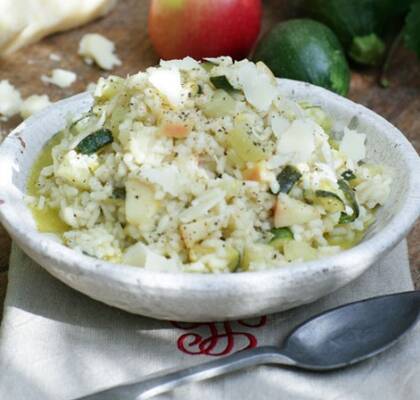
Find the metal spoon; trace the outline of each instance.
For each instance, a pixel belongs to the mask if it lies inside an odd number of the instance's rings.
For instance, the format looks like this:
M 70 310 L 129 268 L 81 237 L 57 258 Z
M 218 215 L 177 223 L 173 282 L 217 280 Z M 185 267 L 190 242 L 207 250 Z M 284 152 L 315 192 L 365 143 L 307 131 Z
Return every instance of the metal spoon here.
M 420 313 L 420 290 L 377 297 L 345 305 L 322 313 L 306 321 L 293 330 L 284 341 L 282 347 L 265 346 L 239 352 L 226 357 L 170 373 L 158 374 L 140 382 L 127 384 L 111 388 L 76 400 L 144 400 L 188 383 L 204 380 L 248 367 L 264 364 L 277 364 L 318 371 L 331 370 L 348 366 L 369 358 L 389 348 L 405 333 L 416 324 Z

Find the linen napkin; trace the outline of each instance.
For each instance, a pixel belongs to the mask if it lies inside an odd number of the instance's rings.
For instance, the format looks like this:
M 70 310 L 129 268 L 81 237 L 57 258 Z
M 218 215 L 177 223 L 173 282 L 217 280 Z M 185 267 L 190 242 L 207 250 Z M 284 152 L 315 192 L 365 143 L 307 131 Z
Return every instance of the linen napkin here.
M 162 370 L 190 366 L 255 345 L 276 345 L 298 323 L 323 310 L 345 303 L 373 296 L 412 289 L 407 254 L 406 243 L 402 242 L 384 259 L 373 266 L 356 281 L 315 303 L 282 313 L 249 320 L 206 324 L 174 323 L 132 315 L 99 303 L 69 288 L 51 276 L 14 246 L 11 258 L 9 284 L 0 336 L 0 400 L 69 400 L 113 385 L 144 378 L 149 374 Z M 261 366 L 199 383 L 192 384 L 161 395 L 155 399 L 218 399 L 340 400 L 414 400 L 420 398 L 420 323 L 414 329 L 392 348 L 379 356 L 350 368 L 328 373 L 312 373 L 272 366 Z

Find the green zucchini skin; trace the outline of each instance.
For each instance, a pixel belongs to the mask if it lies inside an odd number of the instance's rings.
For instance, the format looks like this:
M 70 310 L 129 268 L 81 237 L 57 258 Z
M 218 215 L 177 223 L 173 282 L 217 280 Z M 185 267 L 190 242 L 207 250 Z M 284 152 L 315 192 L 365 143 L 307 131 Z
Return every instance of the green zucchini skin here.
M 344 171 L 341 175 L 342 178 L 347 181 L 350 181 L 356 178 L 356 177 L 353 171 L 349 169 L 349 170 Z
M 285 243 L 294 239 L 294 236 L 291 230 L 287 227 L 282 227 L 284 228 L 274 228 L 270 231 L 273 235 L 273 237 L 269 243 L 271 246 L 282 252 L 284 251 L 284 245 Z
M 272 240 L 278 239 L 289 240 L 293 240 L 294 238 L 293 234 L 290 228 L 286 227 L 282 227 L 284 228 L 274 228 L 270 231 L 273 235 L 274 236 Z
M 113 142 L 113 137 L 112 132 L 108 129 L 102 128 L 92 133 L 79 142 L 76 148 L 76 152 L 83 154 L 88 155 L 92 154 L 96 152 L 107 145 Z
M 339 179 L 337 182 L 339 187 L 343 193 L 345 198 L 349 203 L 353 210 L 353 214 L 349 215 L 343 212 L 342 212 L 340 217 L 339 224 L 344 224 L 349 223 L 354 221 L 358 218 L 360 213 L 359 206 L 356 199 L 354 192 L 348 184 L 344 179 Z
M 327 211 L 332 212 L 343 212 L 345 208 L 345 206 L 343 202 L 339 196 L 332 192 L 327 191 L 323 190 L 316 190 L 315 193 L 316 199 L 315 203 L 318 204 L 322 205 Z
M 119 188 L 116 188 L 114 189 L 112 194 L 114 199 L 125 199 L 126 197 L 126 189 L 123 187 Z
M 283 169 L 277 176 L 276 178 L 279 184 L 279 192 L 282 193 L 289 193 L 295 184 L 302 176 L 302 174 L 295 167 L 288 165 L 283 168 Z
M 213 85 L 216 89 L 222 89 L 229 93 L 237 91 L 230 83 L 226 77 L 227 76 L 221 75 L 219 76 L 210 77 L 210 80 Z
M 388 27 L 391 18 L 398 17 L 408 10 L 411 0 L 303 0 L 301 7 L 305 15 L 320 21 L 327 25 L 335 32 L 348 53 L 351 59 L 361 64 L 368 65 L 376 65 L 382 60 L 385 49 L 384 43 L 380 37 Z
M 273 72 L 276 76 L 309 82 L 333 91 L 343 96 L 348 93 L 350 78 L 350 72 L 341 44 L 332 31 L 326 26 L 316 21 L 308 19 L 295 19 L 279 23 L 262 39 L 257 47 L 253 57 L 253 61 L 263 61 Z

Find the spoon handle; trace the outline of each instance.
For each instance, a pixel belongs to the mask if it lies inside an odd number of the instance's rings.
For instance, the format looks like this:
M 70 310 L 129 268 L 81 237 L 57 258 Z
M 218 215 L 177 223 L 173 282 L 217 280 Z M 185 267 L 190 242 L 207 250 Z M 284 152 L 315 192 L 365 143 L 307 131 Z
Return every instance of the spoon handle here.
M 76 399 L 74 400 L 114 400 L 117 398 L 123 400 L 144 400 L 186 384 L 204 380 L 256 365 L 275 363 L 275 364 L 294 365 L 294 361 L 280 353 L 277 347 L 265 346 L 238 352 L 229 356 L 214 360 L 191 367 L 179 370 L 169 373 L 156 374 L 148 379 L 135 383 L 118 386 L 90 395 Z

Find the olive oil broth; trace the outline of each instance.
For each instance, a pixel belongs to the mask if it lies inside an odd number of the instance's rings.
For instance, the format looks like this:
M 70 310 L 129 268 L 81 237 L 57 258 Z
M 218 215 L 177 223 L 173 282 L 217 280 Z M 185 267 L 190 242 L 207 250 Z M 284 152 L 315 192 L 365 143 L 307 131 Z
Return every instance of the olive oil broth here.
M 62 139 L 64 134 L 63 132 L 59 132 L 49 140 L 47 144 L 43 147 L 30 172 L 27 183 L 27 194 L 36 198 L 40 197 L 39 186 L 39 179 L 42 169 L 52 164 L 53 163 L 52 154 L 51 154 L 53 147 L 57 145 Z M 29 206 L 36 224 L 38 230 L 43 233 L 53 233 L 60 236 L 67 231 L 71 228 L 60 218 L 58 209 L 45 206 L 43 209 L 38 207 L 37 202 Z

